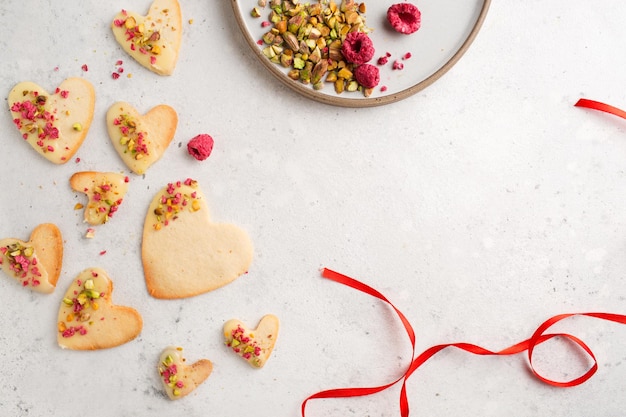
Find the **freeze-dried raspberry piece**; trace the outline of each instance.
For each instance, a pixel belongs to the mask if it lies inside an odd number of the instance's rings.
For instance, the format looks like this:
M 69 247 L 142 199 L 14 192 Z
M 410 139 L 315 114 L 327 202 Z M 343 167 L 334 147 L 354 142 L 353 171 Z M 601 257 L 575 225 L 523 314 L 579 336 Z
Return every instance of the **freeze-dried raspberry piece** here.
M 367 62 L 371 60 L 375 52 L 371 39 L 364 32 L 352 32 L 347 34 L 347 35 L 343 42 L 341 51 L 345 59 L 349 62 L 359 65 Z
M 411 34 L 417 31 L 421 25 L 421 13 L 417 6 L 410 3 L 400 3 L 390 6 L 387 12 L 387 19 L 392 26 L 397 32 L 405 34 Z
M 378 85 L 380 81 L 380 75 L 379 70 L 376 66 L 369 64 L 362 64 L 354 69 L 354 75 L 356 79 L 359 84 L 366 88 L 372 88 Z
M 200 161 L 207 159 L 210 155 L 214 144 L 214 140 L 210 135 L 206 134 L 200 134 L 190 140 L 187 146 L 188 151 L 191 156 Z

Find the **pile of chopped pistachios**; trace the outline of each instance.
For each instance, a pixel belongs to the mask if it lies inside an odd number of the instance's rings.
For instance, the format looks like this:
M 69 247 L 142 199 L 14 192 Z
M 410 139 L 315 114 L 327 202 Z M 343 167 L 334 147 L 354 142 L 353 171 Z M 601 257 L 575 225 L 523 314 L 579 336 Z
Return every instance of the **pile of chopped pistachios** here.
M 366 11 L 365 3 L 357 3 L 353 0 L 342 0 L 339 5 L 333 0 L 321 0 L 303 3 L 298 0 L 258 0 L 258 7 L 254 7 L 250 14 L 254 17 L 261 17 L 263 8 L 269 7 L 270 11 L 267 25 L 270 29 L 262 37 L 264 55 L 272 62 L 289 69 L 288 75 L 291 79 L 310 85 L 316 90 L 322 89 L 326 83 L 332 83 L 337 94 L 347 91 L 351 92 L 360 91 L 367 97 L 371 95 L 373 89 L 364 87 L 358 83 L 353 74 L 354 65 L 346 61 L 341 52 L 343 41 L 348 33 L 357 31 L 367 33 L 371 32 L 370 28 L 366 27 L 364 15 Z

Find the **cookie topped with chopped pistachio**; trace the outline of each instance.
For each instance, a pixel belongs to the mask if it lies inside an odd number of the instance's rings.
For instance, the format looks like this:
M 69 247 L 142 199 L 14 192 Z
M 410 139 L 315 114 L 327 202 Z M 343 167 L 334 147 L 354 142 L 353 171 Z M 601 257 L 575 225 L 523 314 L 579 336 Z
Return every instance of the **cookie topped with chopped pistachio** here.
M 100 225 L 108 222 L 117 212 L 123 201 L 125 195 L 128 189 L 129 177 L 122 174 L 109 172 L 82 171 L 72 175 L 70 179 L 70 184 L 73 190 L 86 194 L 88 198 L 86 205 L 80 204 L 75 206 L 77 209 L 84 208 L 84 221 L 91 225 Z
M 211 218 L 206 198 L 195 180 L 189 178 L 183 181 L 172 182 L 156 193 L 145 216 L 142 241 L 142 259 L 146 284 L 149 292 L 153 297 L 169 299 L 191 297 L 217 289 L 230 283 L 247 272 L 253 258 L 253 245 L 247 233 L 236 225 L 225 223 L 215 223 Z
M 188 365 L 184 356 L 182 347 L 176 347 L 170 346 L 162 350 L 157 368 L 166 394 L 172 400 L 176 400 L 184 397 L 193 391 L 208 378 L 212 371 L 213 367 L 212 362 L 206 359 L 199 360 L 192 364 Z
M 269 358 L 275 345 L 278 336 L 279 326 L 279 319 L 271 314 L 263 316 L 255 329 L 249 329 L 244 323 L 237 319 L 232 319 L 226 322 L 223 326 L 223 332 L 226 345 L 236 354 L 242 358 L 250 365 L 255 368 L 262 368 Z
M 136 174 L 143 174 L 162 157 L 169 146 L 175 134 L 178 123 L 178 116 L 175 110 L 170 106 L 163 104 L 155 106 L 143 115 L 130 104 L 125 102 L 117 102 L 110 106 L 106 116 L 107 130 L 113 146 L 125 165 Z
M 171 75 L 175 69 L 182 40 L 182 18 L 180 6 L 178 0 L 154 0 L 145 16 L 135 12 L 122 9 L 113 19 L 111 27 L 116 40 L 127 53 L 143 66 L 153 72 L 160 75 Z
M 72 281 L 60 302 L 57 321 L 57 340 L 60 347 L 75 350 L 92 350 L 110 348 L 124 344 L 136 338 L 142 329 L 143 323 L 141 315 L 134 309 L 130 307 L 114 305 L 112 301 L 113 284 L 105 271 L 100 268 L 88 268 L 83 271 Z
M 48 160 L 56 164 L 63 164 L 69 161 L 82 144 L 89 130 L 93 117 L 95 105 L 95 91 L 91 83 L 81 78 L 67 78 L 51 93 L 47 92 L 44 88 L 31 81 L 20 82 L 11 90 L 8 96 L 8 103 L 14 125 L 19 131 L 22 139 L 28 143 L 34 150 Z
M 36 226 L 27 242 L 14 238 L 8 238 L 0 239 L 0 268 L 9 276 L 14 278 L 23 286 L 42 293 L 53 293 L 60 274 L 63 258 L 63 241 L 61 233 L 57 226 L 49 223 Z

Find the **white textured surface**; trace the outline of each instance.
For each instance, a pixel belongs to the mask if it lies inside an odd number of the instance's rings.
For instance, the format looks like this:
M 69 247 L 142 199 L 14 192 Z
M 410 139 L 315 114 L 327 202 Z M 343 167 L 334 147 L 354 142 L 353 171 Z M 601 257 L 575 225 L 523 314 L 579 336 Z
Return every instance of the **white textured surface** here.
M 241 37 L 228 1 L 182 2 L 185 25 L 180 60 L 172 77 L 158 77 L 135 64 L 115 43 L 107 25 L 119 8 L 147 11 L 148 1 L 105 2 L 3 0 L 0 4 L 1 90 L 5 97 L 16 82 L 30 79 L 51 90 L 68 76 L 84 76 L 96 86 L 97 99 L 94 125 L 78 155 L 82 161 L 55 167 L 31 151 L 13 128 L 8 109 L 0 113 L 2 198 L 0 205 L 0 236 L 26 239 L 37 223 L 54 221 L 65 237 L 64 268 L 55 294 L 45 296 L 25 291 L 5 277 L 0 280 L 0 360 L 2 367 L 0 414 L 10 416 L 66 416 L 249 415 L 267 417 L 299 415 L 301 401 L 313 392 L 334 387 L 379 385 L 397 379 L 410 360 L 410 344 L 389 307 L 368 296 L 320 278 L 318 268 L 326 266 L 357 278 L 382 291 L 416 327 L 418 353 L 434 344 L 465 341 L 498 350 L 528 337 L 543 320 L 558 313 L 590 311 L 626 312 L 626 121 L 572 106 L 581 96 L 626 108 L 625 2 L 610 0 L 592 6 L 585 1 L 494 1 L 481 33 L 463 59 L 439 81 L 415 97 L 384 107 L 359 110 L 330 107 L 301 98 L 264 72 Z M 453 351 L 442 352 L 413 375 L 408 384 L 412 415 L 445 416 L 611 416 L 624 414 L 626 326 L 580 318 L 558 326 L 581 337 L 595 350 L 600 368 L 594 379 L 574 389 L 557 389 L 539 383 L 526 372 L 526 357 L 486 358 Z M 139 253 L 143 215 L 153 194 L 167 182 L 188 177 L 199 179 L 215 220 L 236 223 L 249 231 L 257 249 L 249 274 L 215 292 L 182 301 L 155 300 L 146 293 Z M 143 112 L 162 102 L 179 111 L 179 129 L 167 154 L 143 177 L 132 176 L 126 200 L 111 223 L 98 228 L 95 240 L 85 240 L 81 212 L 72 209 L 82 198 L 71 191 L 67 180 L 76 170 L 124 170 L 108 139 L 103 119 L 107 107 L 116 100 L 128 100 Z M 99 352 L 60 351 L 55 342 L 55 318 L 60 295 L 79 272 L 90 265 L 105 268 L 115 282 L 114 302 L 136 307 L 145 319 L 140 338 L 121 347 Z M 253 325 L 265 313 L 277 314 L 283 325 L 273 356 L 263 370 L 252 370 L 221 344 L 221 325 L 233 317 Z M 162 347 L 181 344 L 190 360 L 206 357 L 216 364 L 212 376 L 190 396 L 174 403 L 164 398 L 154 366 Z M 309 402 L 308 416 L 398 416 L 399 385 L 369 398 Z M 538 351 L 537 365 L 555 379 L 568 379 L 581 368 L 578 358 L 557 345 Z M 201 164 L 188 156 L 184 147 L 190 138 L 205 131 L 217 141 L 213 155 Z M 119 58 L 133 78 L 110 78 Z

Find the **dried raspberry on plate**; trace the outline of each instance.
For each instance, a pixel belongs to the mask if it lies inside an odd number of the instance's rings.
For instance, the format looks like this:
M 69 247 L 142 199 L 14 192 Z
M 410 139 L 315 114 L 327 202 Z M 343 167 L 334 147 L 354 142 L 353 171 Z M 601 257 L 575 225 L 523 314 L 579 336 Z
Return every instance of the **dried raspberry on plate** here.
M 410 3 L 400 3 L 390 6 L 387 12 L 387 19 L 392 26 L 397 32 L 405 34 L 411 34 L 419 30 L 421 23 L 421 13 L 417 6 Z
M 354 75 L 356 79 L 359 84 L 366 88 L 371 88 L 375 87 L 379 84 L 380 80 L 380 75 L 379 70 L 376 66 L 369 64 L 364 64 L 355 68 Z
M 343 42 L 341 50 L 344 57 L 347 61 L 358 65 L 363 64 L 371 60 L 374 55 L 375 50 L 372 42 L 368 35 L 362 32 L 349 32 Z

